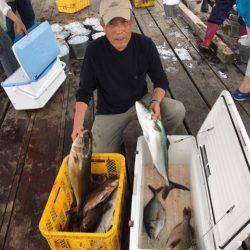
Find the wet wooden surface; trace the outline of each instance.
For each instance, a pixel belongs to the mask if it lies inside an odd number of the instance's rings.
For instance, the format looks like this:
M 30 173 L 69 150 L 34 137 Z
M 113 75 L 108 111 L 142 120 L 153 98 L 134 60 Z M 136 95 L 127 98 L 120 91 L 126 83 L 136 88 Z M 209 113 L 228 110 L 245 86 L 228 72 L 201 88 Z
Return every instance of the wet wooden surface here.
M 81 61 L 71 59 L 70 70 L 67 74 L 67 79 L 43 109 L 27 111 L 16 111 L 10 103 L 4 92 L 0 92 L 0 238 L 0 249 L 49 249 L 47 243 L 38 230 L 38 224 L 52 186 L 63 158 L 68 154 L 71 143 L 70 135 L 72 130 L 75 99 L 75 91 L 79 83 L 79 77 Z M 232 92 L 238 87 L 243 77 L 245 66 L 241 64 L 235 65 L 225 65 L 210 55 L 201 55 L 197 48 L 197 38 L 180 16 L 175 19 L 166 19 L 164 13 L 161 1 L 156 1 L 156 5 L 150 8 L 134 10 L 135 24 L 134 30 L 151 37 L 157 46 L 161 46 L 172 52 L 173 56 L 169 58 L 161 57 L 163 65 L 170 82 L 170 90 L 168 95 L 183 102 L 187 111 L 185 121 L 176 134 L 196 134 L 221 91 L 226 89 Z M 50 0 L 32 0 L 37 20 L 47 20 L 51 23 L 58 22 L 64 24 L 77 20 L 83 21 L 85 17 L 98 16 L 98 10 L 99 0 L 93 0 L 90 7 L 75 14 L 63 14 L 58 12 L 54 2 Z M 137 137 L 141 132 L 138 122 L 133 121 L 124 132 L 125 149 L 130 179 L 132 185 L 133 177 L 134 155 Z M 250 134 L 250 102 L 237 103 L 237 107 L 248 132 Z M 128 249 L 128 236 L 129 230 L 127 223 L 130 212 L 130 202 L 128 198 L 126 210 L 126 219 L 124 227 L 126 238 L 122 245 L 124 249 Z M 191 58 L 188 60 L 184 59 L 176 52 L 179 47 L 187 50 Z M 93 117 L 90 109 L 85 121 L 86 128 L 91 128 Z M 227 78 L 221 78 L 220 72 L 226 73 Z

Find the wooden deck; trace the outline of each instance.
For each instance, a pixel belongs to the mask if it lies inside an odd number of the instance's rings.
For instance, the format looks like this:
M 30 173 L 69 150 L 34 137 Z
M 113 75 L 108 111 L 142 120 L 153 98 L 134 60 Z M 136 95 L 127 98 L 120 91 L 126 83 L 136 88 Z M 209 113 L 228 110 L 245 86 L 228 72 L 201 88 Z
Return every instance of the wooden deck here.
M 38 228 L 38 224 L 52 186 L 63 158 L 68 154 L 71 143 L 70 135 L 72 130 L 75 99 L 75 91 L 78 85 L 81 62 L 71 59 L 71 68 L 63 85 L 43 109 L 31 111 L 16 111 L 10 103 L 4 92 L 0 92 L 0 205 L 0 248 L 5 249 L 49 249 L 46 241 L 41 235 Z M 210 55 L 200 55 L 197 49 L 196 37 L 180 16 L 176 20 L 165 19 L 161 0 L 154 7 L 146 9 L 137 9 L 133 11 L 136 21 L 135 30 L 151 37 L 158 47 L 163 45 L 165 50 L 172 51 L 173 56 L 169 58 L 162 57 L 162 62 L 170 83 L 170 90 L 168 95 L 183 102 L 186 108 L 186 117 L 183 125 L 178 129 L 178 134 L 196 134 L 221 91 L 226 89 L 232 92 L 237 88 L 242 79 L 245 65 L 224 65 Z M 48 20 L 52 23 L 58 22 L 68 23 L 74 20 L 82 20 L 86 17 L 97 16 L 99 0 L 93 0 L 90 7 L 76 14 L 62 14 L 57 11 L 53 0 L 32 0 L 37 20 Z M 133 162 L 136 138 L 141 132 L 137 122 L 131 123 L 124 133 L 127 158 L 131 182 L 133 177 Z M 250 135 L 250 101 L 236 104 L 248 132 Z M 175 52 L 181 47 L 187 49 L 192 58 L 191 60 L 184 60 Z M 85 123 L 86 128 L 91 128 L 93 117 L 90 110 Z M 227 74 L 227 79 L 219 77 L 219 70 Z M 125 229 L 128 235 L 127 223 L 125 223 Z M 129 215 L 129 203 L 126 213 Z M 126 244 L 123 249 L 128 249 Z

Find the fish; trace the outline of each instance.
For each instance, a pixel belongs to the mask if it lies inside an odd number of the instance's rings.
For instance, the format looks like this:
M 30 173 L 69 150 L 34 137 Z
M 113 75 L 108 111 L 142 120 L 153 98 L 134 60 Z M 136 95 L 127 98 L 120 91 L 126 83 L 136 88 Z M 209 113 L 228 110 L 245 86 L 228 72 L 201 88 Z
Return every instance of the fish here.
M 183 221 L 174 227 L 169 236 L 166 246 L 166 250 L 172 250 L 170 249 L 181 250 L 187 250 L 193 245 L 194 239 L 194 230 L 192 226 L 190 225 L 191 213 L 191 209 L 185 207 L 183 210 Z
M 105 213 L 104 213 L 98 226 L 96 232 L 104 233 L 109 231 L 112 226 L 113 218 L 116 205 L 116 201 L 118 192 L 118 189 L 116 189 L 111 196 L 107 204 L 108 208 Z
M 94 208 L 99 204 L 106 201 L 117 187 L 118 187 L 119 180 L 117 179 L 110 179 L 112 180 L 107 180 L 107 181 L 101 184 L 92 191 L 87 198 L 84 205 L 83 210 L 83 216 L 90 210 Z
M 153 120 L 152 117 L 153 112 L 145 107 L 141 102 L 137 101 L 135 104 L 138 120 L 141 126 L 143 133 L 145 139 L 149 148 L 154 166 L 155 166 L 159 174 L 164 178 L 165 182 L 165 186 L 162 193 L 162 199 L 166 199 L 168 195 L 171 190 L 176 188 L 184 190 L 190 190 L 186 186 L 176 183 L 170 180 L 168 176 L 168 150 L 170 143 L 168 139 L 164 128 L 161 120 Z
M 155 189 L 152 186 L 148 185 L 148 188 L 152 191 L 153 195 L 152 199 L 148 202 L 144 209 L 143 220 L 146 231 L 149 237 L 149 238 L 154 239 L 158 238 L 159 235 L 165 224 L 166 219 L 166 215 L 165 211 L 163 207 L 158 199 L 157 194 L 161 191 L 162 187 Z
M 73 191 L 76 201 L 76 207 L 71 209 L 71 211 L 76 210 L 77 213 L 80 213 L 83 204 L 88 194 L 91 183 L 91 167 L 92 145 L 92 134 L 90 130 L 85 130 L 82 137 L 78 135 L 72 144 L 68 160 L 68 172 L 69 178 Z
M 83 232 L 90 232 L 94 231 L 95 228 L 99 221 L 101 216 L 103 213 L 104 205 L 101 203 L 92 209 L 87 212 L 83 218 L 80 225 L 80 231 Z

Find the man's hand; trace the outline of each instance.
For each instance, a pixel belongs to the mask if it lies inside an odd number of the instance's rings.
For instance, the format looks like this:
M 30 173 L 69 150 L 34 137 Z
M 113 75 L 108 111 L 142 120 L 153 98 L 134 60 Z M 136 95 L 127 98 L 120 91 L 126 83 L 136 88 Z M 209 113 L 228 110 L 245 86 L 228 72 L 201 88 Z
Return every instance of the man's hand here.
M 161 119 L 160 106 L 161 105 L 157 102 L 152 102 L 150 105 L 150 107 L 154 113 L 152 116 L 153 121 L 154 120 Z
M 73 131 L 71 135 L 72 141 L 74 141 L 78 135 L 82 137 L 83 135 L 84 128 L 82 124 L 80 125 L 75 125 L 74 123 L 74 126 Z
M 17 35 L 21 33 L 25 33 L 27 36 L 28 33 L 25 26 L 21 20 L 19 19 L 15 22 L 16 26 Z

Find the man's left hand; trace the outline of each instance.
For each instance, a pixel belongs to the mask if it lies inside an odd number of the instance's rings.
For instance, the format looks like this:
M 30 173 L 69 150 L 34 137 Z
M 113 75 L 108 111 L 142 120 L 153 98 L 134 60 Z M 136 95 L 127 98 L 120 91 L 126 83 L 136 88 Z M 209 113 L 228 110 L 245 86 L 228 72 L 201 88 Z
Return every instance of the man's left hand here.
M 160 104 L 156 102 L 153 102 L 150 104 L 150 108 L 153 110 L 154 114 L 152 115 L 152 119 L 154 120 L 161 119 L 160 108 Z

